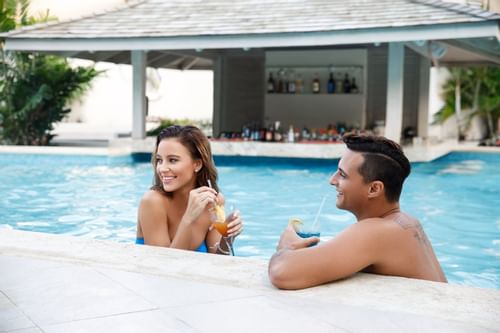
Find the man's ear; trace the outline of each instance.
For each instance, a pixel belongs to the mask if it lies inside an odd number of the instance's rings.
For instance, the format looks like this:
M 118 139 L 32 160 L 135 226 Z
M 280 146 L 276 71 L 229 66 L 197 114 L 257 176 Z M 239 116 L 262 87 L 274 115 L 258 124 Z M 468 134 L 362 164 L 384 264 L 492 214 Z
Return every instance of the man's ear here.
M 384 183 L 380 181 L 372 181 L 369 187 L 368 194 L 369 199 L 370 198 L 375 198 L 379 196 L 384 195 L 384 189 L 385 191 Z

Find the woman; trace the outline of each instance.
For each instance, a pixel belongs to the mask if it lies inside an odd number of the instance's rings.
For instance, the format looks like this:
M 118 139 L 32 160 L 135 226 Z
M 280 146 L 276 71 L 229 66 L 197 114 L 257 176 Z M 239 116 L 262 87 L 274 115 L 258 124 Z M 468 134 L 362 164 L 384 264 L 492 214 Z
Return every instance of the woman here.
M 161 131 L 158 136 L 152 160 L 154 171 L 154 185 L 143 197 L 140 203 L 138 214 L 137 237 L 137 243 L 206 252 L 229 254 L 228 245 L 225 241 L 221 242 L 221 236 L 211 225 L 209 210 L 213 209 L 217 205 L 224 205 L 224 200 L 217 186 L 217 172 L 214 164 L 208 139 L 199 129 L 193 126 L 171 126 Z M 233 238 L 242 232 L 243 224 L 238 212 L 234 212 L 225 220 L 228 225 L 228 242 L 232 242 Z

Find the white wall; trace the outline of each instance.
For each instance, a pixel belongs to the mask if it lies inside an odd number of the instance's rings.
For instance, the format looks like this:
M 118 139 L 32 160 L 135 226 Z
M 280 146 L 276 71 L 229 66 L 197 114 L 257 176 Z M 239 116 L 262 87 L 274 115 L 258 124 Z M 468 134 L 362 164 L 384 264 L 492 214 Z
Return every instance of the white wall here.
M 157 70 L 148 69 L 147 95 L 149 99 L 149 116 L 156 117 L 175 119 L 184 118 L 199 120 L 211 120 L 213 112 L 213 71 L 184 71 L 161 69 Z M 119 65 L 108 63 L 96 63 L 96 69 L 107 71 L 92 81 L 92 87 L 81 100 L 70 106 L 72 111 L 64 122 L 78 122 L 112 132 L 126 132 L 132 130 L 132 70 L 130 65 Z M 30 11 L 33 16 L 50 9 L 50 14 L 56 16 L 60 20 L 72 19 L 125 5 L 127 1 L 121 0 L 91 0 L 79 1 L 57 0 L 32 0 Z M 75 59 L 71 59 L 70 63 L 74 66 L 91 66 L 93 62 Z
M 429 124 L 433 123 L 434 115 L 444 106 L 444 102 L 441 97 L 442 93 L 442 87 L 450 75 L 448 70 L 443 67 L 431 67 L 430 74 L 429 101 Z M 449 120 L 442 125 L 429 125 L 429 137 L 438 139 L 447 138 L 457 138 L 456 129 L 456 122 L 454 118 Z
M 213 109 L 213 71 L 183 71 L 163 69 L 154 69 L 148 68 L 147 93 L 149 101 L 149 110 L 148 114 L 150 119 L 156 117 L 173 119 L 186 118 L 200 120 L 211 120 Z M 96 64 L 96 69 L 106 71 L 92 81 L 92 89 L 88 91 L 81 101 L 76 102 L 71 105 L 72 111 L 66 122 L 81 122 L 97 126 L 115 128 L 125 131 L 132 129 L 132 68 L 128 65 L 118 65 L 102 62 Z M 89 65 L 90 61 L 71 59 L 72 65 Z

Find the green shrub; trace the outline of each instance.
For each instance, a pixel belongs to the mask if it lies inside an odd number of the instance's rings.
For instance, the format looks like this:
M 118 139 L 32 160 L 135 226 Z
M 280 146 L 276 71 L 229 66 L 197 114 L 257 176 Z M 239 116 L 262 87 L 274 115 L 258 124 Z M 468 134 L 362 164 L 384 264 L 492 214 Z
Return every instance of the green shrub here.
M 65 58 L 37 53 L 17 52 L 4 51 L 2 42 L 0 46 L 0 142 L 5 144 L 26 145 L 47 145 L 52 138 L 53 124 L 63 119 L 70 110 L 66 107 L 70 102 L 79 97 L 90 87 L 91 80 L 100 73 L 93 68 L 87 68 L 81 67 L 71 68 Z M 0 0 L 0 31 L 7 31 L 17 27 L 53 19 L 47 14 L 39 20 L 27 16 L 29 0 L 13 1 Z M 19 8 L 21 13 L 19 22 L 15 21 Z
M 2 71 L 3 84 L 0 84 L 0 128 L 1 126 L 0 138 L 4 143 L 19 145 L 47 145 L 53 137 L 51 133 L 54 123 L 62 120 L 71 110 L 65 107 L 72 101 L 82 95 L 90 86 L 90 82 L 99 72 L 92 68 L 77 67 L 72 69 L 64 58 L 36 53 L 26 53 L 16 52 L 9 57 L 12 62 L 7 68 Z
M 210 128 L 211 128 L 211 123 L 206 121 L 198 121 L 187 119 L 163 119 L 157 127 L 151 130 L 147 131 L 147 136 L 157 136 L 161 131 L 163 129 L 173 125 L 179 125 L 183 126 L 190 125 L 196 126 L 205 131 Z

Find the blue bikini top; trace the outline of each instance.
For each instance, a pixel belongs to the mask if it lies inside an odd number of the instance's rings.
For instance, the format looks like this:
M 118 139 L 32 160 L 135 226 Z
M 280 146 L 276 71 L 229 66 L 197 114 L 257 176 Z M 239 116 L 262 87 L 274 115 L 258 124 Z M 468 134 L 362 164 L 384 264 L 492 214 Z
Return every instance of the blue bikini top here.
M 202 252 L 207 253 L 208 251 L 205 240 L 200 245 L 195 251 L 200 252 Z M 144 245 L 144 238 L 136 238 L 136 239 L 135 243 L 138 244 Z

